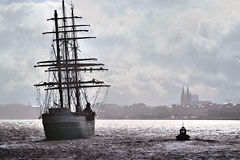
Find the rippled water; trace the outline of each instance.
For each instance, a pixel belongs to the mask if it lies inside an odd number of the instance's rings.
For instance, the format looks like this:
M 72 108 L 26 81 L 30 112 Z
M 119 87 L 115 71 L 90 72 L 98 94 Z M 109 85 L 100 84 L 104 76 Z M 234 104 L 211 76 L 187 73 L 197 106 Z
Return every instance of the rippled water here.
M 41 158 L 46 159 L 52 159 L 56 158 L 61 159 L 139 159 L 240 159 L 240 121 L 218 121 L 188 120 L 184 121 L 178 120 L 96 120 L 96 135 L 87 139 L 56 141 L 44 141 L 44 134 L 41 120 L 17 120 L 5 121 L 0 121 L 0 159 L 14 159 L 18 158 L 23 159 L 37 159 Z M 191 141 L 180 142 L 175 140 L 175 136 L 177 135 L 182 124 L 183 121 L 188 133 L 191 137 Z

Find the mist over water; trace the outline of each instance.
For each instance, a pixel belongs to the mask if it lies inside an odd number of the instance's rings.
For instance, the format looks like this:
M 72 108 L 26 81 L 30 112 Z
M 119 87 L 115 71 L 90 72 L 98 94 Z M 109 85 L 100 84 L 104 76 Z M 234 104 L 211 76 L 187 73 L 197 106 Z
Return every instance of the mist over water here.
M 96 125 L 95 136 L 87 139 L 68 140 L 58 141 L 46 141 L 45 138 L 41 120 L 2 120 L 0 123 L 0 157 L 5 159 L 14 158 L 37 158 L 82 159 L 205 159 L 240 159 L 240 127 L 240 121 L 229 121 L 187 120 L 183 121 L 179 120 L 96 120 Z M 182 122 L 188 131 L 187 134 L 191 135 L 191 140 L 183 142 L 176 141 L 175 137 L 179 132 Z

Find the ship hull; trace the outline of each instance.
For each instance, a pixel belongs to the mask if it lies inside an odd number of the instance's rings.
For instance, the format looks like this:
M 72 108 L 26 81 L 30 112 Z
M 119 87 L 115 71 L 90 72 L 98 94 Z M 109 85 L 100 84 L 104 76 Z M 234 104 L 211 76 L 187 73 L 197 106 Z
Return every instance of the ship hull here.
M 43 113 L 42 118 L 45 135 L 47 140 L 60 140 L 71 139 L 86 138 L 94 135 L 95 124 L 95 120 L 86 120 L 86 116 L 72 115 L 74 114 L 64 115 L 44 114 Z

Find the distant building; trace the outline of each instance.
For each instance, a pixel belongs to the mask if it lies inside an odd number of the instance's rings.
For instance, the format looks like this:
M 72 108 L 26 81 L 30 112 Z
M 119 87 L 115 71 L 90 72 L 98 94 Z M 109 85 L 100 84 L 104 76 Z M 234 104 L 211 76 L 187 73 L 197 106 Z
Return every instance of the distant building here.
M 210 101 L 193 101 L 192 104 L 195 105 L 207 105 L 213 103 Z
M 204 105 L 209 104 L 212 102 L 210 101 L 201 101 L 199 100 L 199 96 L 197 95 L 192 95 L 189 90 L 189 87 L 187 87 L 187 89 L 186 94 L 184 88 L 183 86 L 180 101 L 181 101 L 181 105 Z
M 197 95 L 192 95 L 191 98 L 192 98 L 192 102 L 198 102 L 199 100 L 199 96 Z
M 189 87 L 187 87 L 186 95 L 185 93 L 184 88 L 183 86 L 181 97 L 181 105 L 191 105 L 192 103 L 192 96 L 189 91 Z

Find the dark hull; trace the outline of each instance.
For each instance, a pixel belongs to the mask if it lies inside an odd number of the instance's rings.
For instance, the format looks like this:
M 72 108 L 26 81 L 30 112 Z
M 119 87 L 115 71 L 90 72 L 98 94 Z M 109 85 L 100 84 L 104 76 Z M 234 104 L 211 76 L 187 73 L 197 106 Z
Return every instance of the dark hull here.
M 44 114 L 43 114 L 42 118 L 45 135 L 47 140 L 57 140 L 72 139 L 85 138 L 94 135 L 94 131 L 95 121 L 94 119 L 89 121 L 86 120 L 86 116 L 66 115 L 65 115 Z
M 190 138 L 190 136 L 188 135 L 184 135 L 178 134 L 180 135 L 176 136 L 176 139 L 182 141 L 189 140 Z

